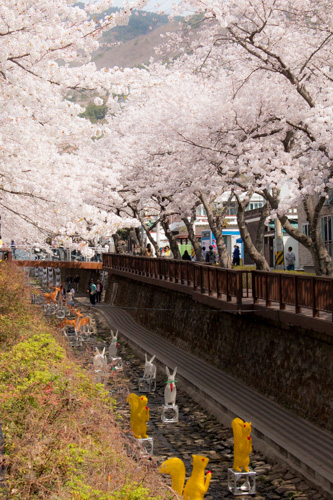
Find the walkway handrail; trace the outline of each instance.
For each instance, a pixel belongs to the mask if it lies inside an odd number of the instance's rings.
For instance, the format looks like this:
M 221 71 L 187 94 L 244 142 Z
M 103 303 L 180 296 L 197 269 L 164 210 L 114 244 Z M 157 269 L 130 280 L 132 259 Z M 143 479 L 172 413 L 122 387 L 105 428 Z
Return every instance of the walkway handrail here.
M 264 300 L 266 307 L 270 307 L 273 302 L 278 302 L 280 310 L 284 310 L 287 305 L 295 306 L 294 313 L 298 314 L 302 312 L 302 307 L 311 308 L 313 317 L 319 317 L 319 311 L 332 312 L 332 322 L 333 320 L 333 278 L 302 275 L 273 272 L 242 270 L 232 270 L 202 263 L 189 261 L 160 258 L 154 258 L 135 256 L 127 254 L 120 254 L 104 253 L 103 258 L 103 268 L 113 269 L 158 280 L 173 282 L 191 288 L 200 293 L 230 302 L 234 299 L 239 307 L 242 303 L 244 298 L 251 298 L 253 304 L 257 304 L 260 300 Z

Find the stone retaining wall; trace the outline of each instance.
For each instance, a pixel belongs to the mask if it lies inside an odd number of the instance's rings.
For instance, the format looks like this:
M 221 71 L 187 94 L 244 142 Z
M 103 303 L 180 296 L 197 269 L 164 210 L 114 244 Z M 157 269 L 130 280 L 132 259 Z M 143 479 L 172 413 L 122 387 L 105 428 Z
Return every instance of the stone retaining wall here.
M 196 302 L 188 295 L 145 284 L 117 276 L 111 276 L 106 294 L 106 302 L 110 299 L 112 283 L 117 282 L 119 286 L 114 305 L 129 307 L 128 312 L 142 325 L 168 339 L 181 348 L 185 349 L 218 367 L 303 417 L 333 432 L 333 336 L 306 332 L 296 327 L 278 324 L 253 316 L 241 316 L 216 310 Z

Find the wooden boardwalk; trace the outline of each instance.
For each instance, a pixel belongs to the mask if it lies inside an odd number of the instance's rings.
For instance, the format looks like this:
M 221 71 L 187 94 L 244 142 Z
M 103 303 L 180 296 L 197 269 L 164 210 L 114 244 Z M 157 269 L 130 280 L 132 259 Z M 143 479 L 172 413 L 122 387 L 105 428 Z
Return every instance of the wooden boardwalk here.
M 97 308 L 105 317 L 111 328 L 116 329 L 131 343 L 141 350 L 150 354 L 154 354 L 159 362 L 172 368 L 178 367 L 177 377 L 185 390 L 189 390 L 204 407 L 207 402 L 210 411 L 218 416 L 230 416 L 230 420 L 236 416 L 252 422 L 255 447 L 257 438 L 271 446 L 297 469 L 315 482 L 319 483 L 328 491 L 333 492 L 333 435 L 298 417 L 219 369 L 180 349 L 167 340 L 137 324 L 129 314 L 120 308 L 101 303 Z

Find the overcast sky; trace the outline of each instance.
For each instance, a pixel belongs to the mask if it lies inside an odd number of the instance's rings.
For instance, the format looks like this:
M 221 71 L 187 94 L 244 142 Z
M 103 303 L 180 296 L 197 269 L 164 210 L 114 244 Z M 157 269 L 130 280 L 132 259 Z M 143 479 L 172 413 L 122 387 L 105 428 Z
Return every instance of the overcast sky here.
M 174 4 L 175 3 L 179 4 L 180 0 L 150 0 L 146 7 L 142 10 L 153 11 L 160 11 L 162 10 L 169 14 L 170 13 L 171 13 L 173 3 Z M 115 0 L 114 4 L 119 7 L 123 5 L 123 0 Z

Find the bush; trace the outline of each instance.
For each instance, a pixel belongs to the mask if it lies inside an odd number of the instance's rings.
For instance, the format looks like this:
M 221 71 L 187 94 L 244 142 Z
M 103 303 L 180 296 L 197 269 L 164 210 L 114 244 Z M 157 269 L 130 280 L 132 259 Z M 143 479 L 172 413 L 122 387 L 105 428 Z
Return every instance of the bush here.
M 15 271 L 13 267 L 2 265 L 0 271 L 1 326 L 0 331 L 0 417 L 5 437 L 5 460 L 9 495 L 10 499 L 93 499 L 104 500 L 122 499 L 133 500 L 167 498 L 159 476 L 143 462 L 138 463 L 126 454 L 123 439 L 118 428 L 115 403 L 101 384 L 95 384 L 75 362 L 70 360 L 65 347 L 51 326 L 47 324 L 38 309 L 29 303 L 30 294 L 25 283 L 23 274 Z

